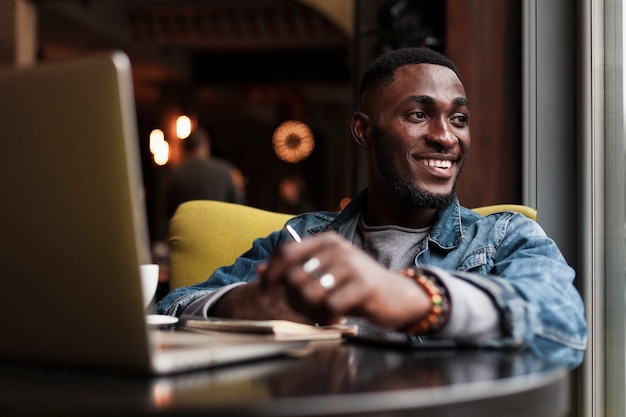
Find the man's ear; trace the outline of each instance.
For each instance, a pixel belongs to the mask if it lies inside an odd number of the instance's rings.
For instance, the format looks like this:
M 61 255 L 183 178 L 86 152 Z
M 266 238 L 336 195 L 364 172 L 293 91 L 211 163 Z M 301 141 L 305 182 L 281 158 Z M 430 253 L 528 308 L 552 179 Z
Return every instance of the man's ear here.
M 371 147 L 371 144 L 368 137 L 369 128 L 370 124 L 370 120 L 369 116 L 362 112 L 355 112 L 352 117 L 351 130 L 352 135 L 354 139 L 361 148 L 367 149 Z

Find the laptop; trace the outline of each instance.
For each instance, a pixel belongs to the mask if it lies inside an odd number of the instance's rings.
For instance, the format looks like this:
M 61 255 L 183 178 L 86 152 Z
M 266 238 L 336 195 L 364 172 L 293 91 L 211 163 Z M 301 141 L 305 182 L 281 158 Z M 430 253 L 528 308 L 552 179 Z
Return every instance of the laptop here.
M 151 263 L 143 194 L 130 60 L 123 52 L 112 51 L 74 60 L 57 61 L 32 67 L 0 69 L 0 188 L 2 195 L 0 231 L 3 242 L 0 252 L 0 276 L 2 292 L 0 307 L 3 335 L 0 339 L 0 360 L 161 374 L 165 374 L 288 353 L 301 346 L 303 342 L 277 342 L 256 338 L 207 336 L 172 332 L 156 332 L 146 324 L 141 289 L 139 264 Z

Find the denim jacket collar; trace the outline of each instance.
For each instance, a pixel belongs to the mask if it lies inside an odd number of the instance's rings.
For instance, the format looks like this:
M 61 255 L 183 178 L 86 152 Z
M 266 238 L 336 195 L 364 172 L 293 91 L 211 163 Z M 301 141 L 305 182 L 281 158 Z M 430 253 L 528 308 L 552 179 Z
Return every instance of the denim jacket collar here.
M 456 195 L 453 202 L 446 208 L 438 212 L 437 217 L 428 236 L 428 240 L 442 250 L 451 250 L 459 246 L 464 238 L 461 219 L 461 207 Z M 365 210 L 367 187 L 357 194 L 339 215 L 329 224 L 323 229 L 336 231 L 348 224 L 352 224 L 356 222 L 358 218 L 358 214 Z M 314 233 L 321 231 L 314 228 L 310 231 Z

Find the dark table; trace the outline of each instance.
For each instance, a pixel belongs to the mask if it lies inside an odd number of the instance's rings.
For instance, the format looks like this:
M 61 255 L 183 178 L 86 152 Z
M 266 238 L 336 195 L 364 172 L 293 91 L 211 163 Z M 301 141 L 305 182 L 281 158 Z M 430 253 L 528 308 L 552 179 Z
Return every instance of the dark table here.
M 316 345 L 312 352 L 300 357 L 279 357 L 164 377 L 112 374 L 11 364 L 0 364 L 0 416 L 21 415 L 156 415 L 257 416 L 438 416 L 559 417 L 567 414 L 570 400 L 569 371 L 565 367 L 552 364 L 527 352 L 459 349 L 415 350 L 354 343 L 324 342 Z

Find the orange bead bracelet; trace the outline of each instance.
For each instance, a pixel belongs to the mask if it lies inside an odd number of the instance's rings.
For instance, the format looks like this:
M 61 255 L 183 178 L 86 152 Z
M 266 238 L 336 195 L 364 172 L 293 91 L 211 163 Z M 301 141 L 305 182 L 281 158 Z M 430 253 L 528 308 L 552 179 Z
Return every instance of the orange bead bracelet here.
M 411 268 L 398 271 L 402 275 L 413 280 L 427 293 L 431 303 L 429 311 L 418 321 L 408 326 L 404 331 L 410 335 L 422 335 L 431 334 L 440 330 L 447 323 L 450 312 L 450 305 L 448 293 L 444 285 L 434 276 L 429 276 L 418 270 Z

